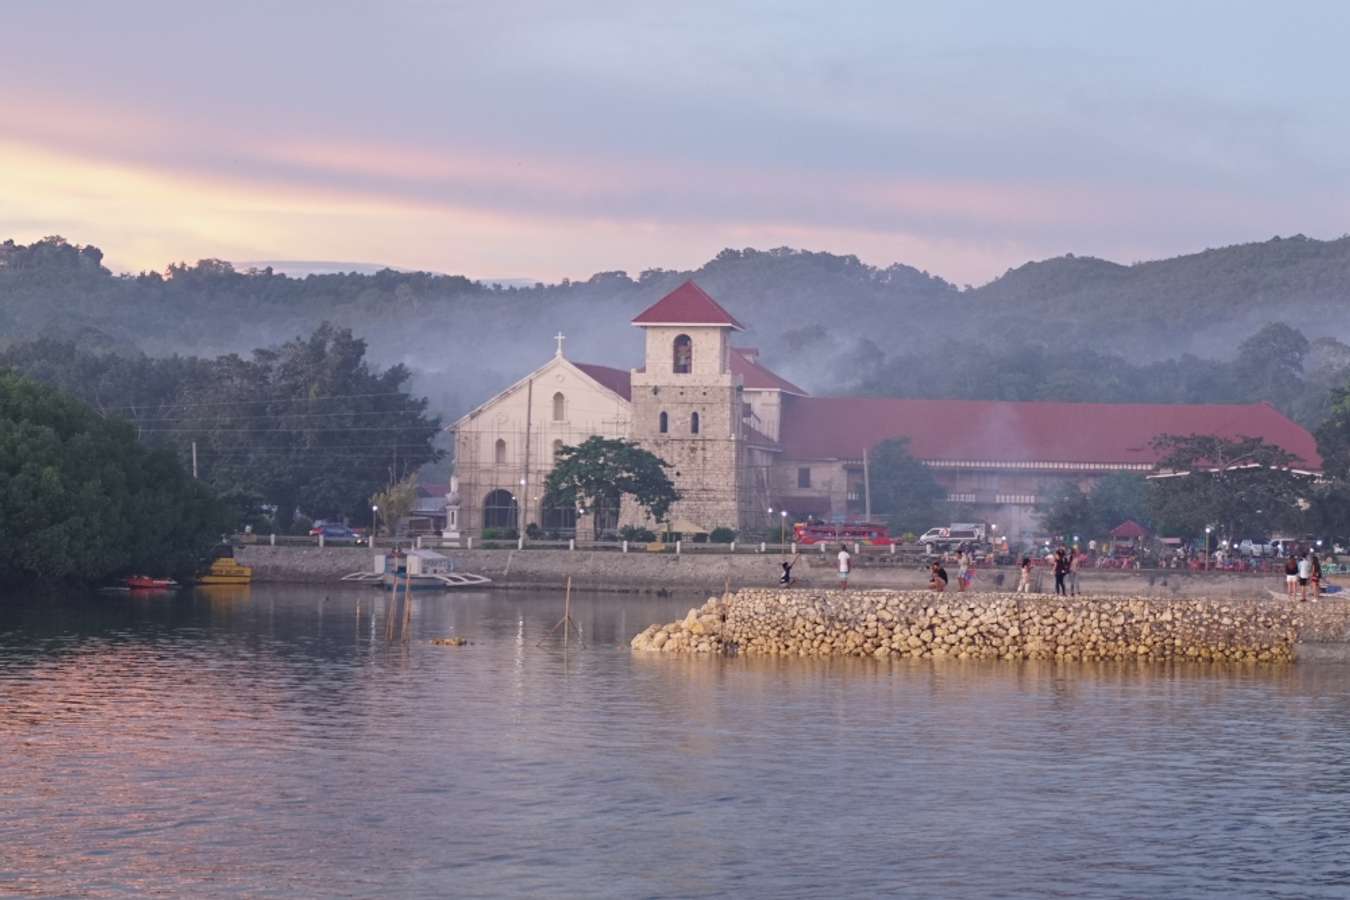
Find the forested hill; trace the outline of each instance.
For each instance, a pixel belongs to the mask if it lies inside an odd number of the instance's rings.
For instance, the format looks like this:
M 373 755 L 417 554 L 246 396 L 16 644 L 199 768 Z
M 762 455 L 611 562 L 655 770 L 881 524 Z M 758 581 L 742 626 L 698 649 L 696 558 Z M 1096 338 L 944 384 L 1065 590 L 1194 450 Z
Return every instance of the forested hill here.
M 872 267 L 853 257 L 794 250 L 727 250 L 695 271 L 650 270 L 633 277 L 621 272 L 599 273 L 584 281 L 520 288 L 492 288 L 463 277 L 391 271 L 287 278 L 268 269 L 241 272 L 216 259 L 136 276 L 114 276 L 102 264 L 101 251 L 52 238 L 28 246 L 0 243 L 0 332 L 10 344 L 41 336 L 72 340 L 91 350 L 212 355 L 280 343 L 329 320 L 367 339 L 373 360 L 412 366 L 437 409 L 453 416 L 548 358 L 558 329 L 567 334 L 569 357 L 621 366 L 637 364 L 640 343 L 628 322 L 634 314 L 692 275 L 752 329 L 740 341 L 759 346 L 767 363 L 816 392 L 875 385 L 875 371 L 906 371 L 895 360 L 915 356 L 946 359 L 958 368 L 964 353 L 1043 349 L 1051 355 L 1087 350 L 1145 361 L 1191 353 L 1230 357 L 1237 343 L 1271 321 L 1291 322 L 1311 339 L 1342 334 L 1350 324 L 1350 238 L 1319 242 L 1299 236 L 1129 266 L 1073 256 L 1029 263 L 980 288 L 964 289 L 908 266 Z M 905 374 L 916 382 L 892 387 L 904 393 L 924 393 L 922 370 Z

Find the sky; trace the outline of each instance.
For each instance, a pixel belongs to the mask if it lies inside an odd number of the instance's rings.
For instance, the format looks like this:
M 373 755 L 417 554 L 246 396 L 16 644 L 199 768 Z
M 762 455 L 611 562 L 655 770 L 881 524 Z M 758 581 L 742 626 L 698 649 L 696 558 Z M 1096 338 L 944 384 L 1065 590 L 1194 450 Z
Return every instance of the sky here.
M 152 270 L 201 258 L 369 262 L 481 277 L 584 278 L 598 271 L 696 267 L 725 247 L 792 247 L 855 254 L 872 264 L 906 263 L 960 283 L 981 284 L 1028 260 L 1072 253 L 1129 262 L 1295 233 L 1327 238 L 1350 232 L 1350 53 L 1350 8 L 1340 2 L 880 2 L 430 2 L 426 0 L 249 2 L 0 2 L 0 237 L 27 242 L 51 233 L 100 246 L 114 270 Z

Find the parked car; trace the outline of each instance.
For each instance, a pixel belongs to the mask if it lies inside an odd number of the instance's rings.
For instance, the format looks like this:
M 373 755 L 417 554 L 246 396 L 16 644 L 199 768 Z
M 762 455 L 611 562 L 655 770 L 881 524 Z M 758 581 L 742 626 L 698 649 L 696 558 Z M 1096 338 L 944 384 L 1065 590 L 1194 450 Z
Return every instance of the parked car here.
M 311 535 L 321 536 L 325 545 L 349 544 L 354 545 L 362 543 L 362 537 L 345 525 L 335 524 L 325 524 L 312 530 Z

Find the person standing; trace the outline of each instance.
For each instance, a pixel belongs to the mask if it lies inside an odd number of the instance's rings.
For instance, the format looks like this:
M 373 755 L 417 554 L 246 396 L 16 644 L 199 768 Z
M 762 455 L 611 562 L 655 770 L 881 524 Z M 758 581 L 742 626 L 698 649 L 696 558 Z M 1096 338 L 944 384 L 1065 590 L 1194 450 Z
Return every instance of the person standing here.
M 969 559 L 967 552 L 963 549 L 958 549 L 956 559 L 958 582 L 958 592 L 965 592 L 968 583 Z
M 1029 593 L 1031 589 L 1032 569 L 1031 558 L 1028 556 L 1024 556 L 1021 562 L 1019 583 L 1016 589 L 1016 593 Z
M 1057 596 L 1063 595 L 1067 595 L 1066 580 L 1069 570 L 1069 563 L 1064 549 L 1061 547 L 1056 551 L 1054 559 L 1055 592 Z
M 1312 566 L 1307 554 L 1306 550 L 1299 558 L 1297 564 L 1297 579 L 1300 591 L 1300 601 L 1307 601 L 1307 588 L 1312 576 Z
M 851 555 L 848 551 L 845 546 L 841 544 L 837 555 L 838 565 L 838 576 L 841 589 L 847 589 L 848 585 L 848 579 L 851 569 Z
M 1069 590 L 1070 596 L 1077 596 L 1079 592 L 1079 574 L 1082 562 L 1082 555 L 1078 548 L 1074 547 L 1070 552 L 1069 563 Z
M 1295 601 L 1298 576 L 1298 563 L 1295 557 L 1291 554 L 1286 558 L 1284 569 L 1285 573 L 1286 589 L 1289 600 Z
M 1311 574 L 1311 585 L 1313 589 L 1313 601 L 1320 599 L 1320 585 L 1322 578 L 1322 569 L 1320 560 L 1315 551 L 1310 552 Z

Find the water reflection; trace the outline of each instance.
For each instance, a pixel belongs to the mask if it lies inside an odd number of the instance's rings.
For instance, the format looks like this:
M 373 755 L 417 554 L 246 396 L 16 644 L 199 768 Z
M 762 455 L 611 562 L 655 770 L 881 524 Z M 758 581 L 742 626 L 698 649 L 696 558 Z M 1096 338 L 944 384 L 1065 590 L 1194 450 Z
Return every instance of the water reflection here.
M 572 606 L 586 643 L 539 642 L 562 616 L 562 596 L 497 592 L 416 597 L 410 640 L 387 641 L 379 592 L 253 586 L 164 598 L 28 598 L 0 608 L 0 806 L 0 893 L 509 896 L 818 896 L 1047 894 L 1114 896 L 1198 893 L 1343 896 L 1350 881 L 1346 864 L 1350 668 L 1334 663 L 1266 668 L 1191 664 L 729 659 L 629 655 L 626 640 L 651 622 L 672 620 L 698 599 L 576 594 Z M 468 647 L 434 647 L 430 637 L 467 637 Z

